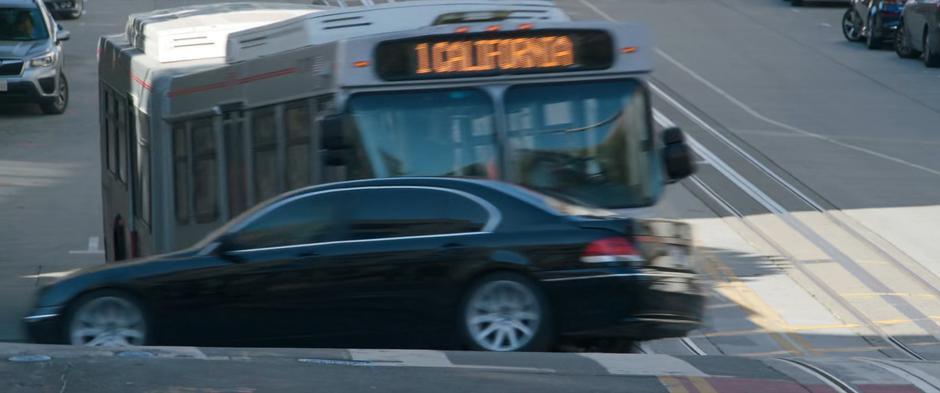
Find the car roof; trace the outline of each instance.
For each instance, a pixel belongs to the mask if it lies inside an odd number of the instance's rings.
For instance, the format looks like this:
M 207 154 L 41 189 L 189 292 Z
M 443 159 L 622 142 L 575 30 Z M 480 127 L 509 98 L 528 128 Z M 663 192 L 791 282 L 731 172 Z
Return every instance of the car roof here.
M 478 188 L 480 187 L 510 193 L 510 189 L 516 186 L 499 181 L 486 179 L 470 178 L 438 177 L 392 177 L 390 178 L 376 178 L 346 181 L 318 185 L 297 190 L 289 194 L 301 194 L 313 191 L 319 191 L 333 189 L 370 187 L 410 186 L 419 187 L 433 187 L 448 188 L 464 190 Z
M 0 7 L 4 7 L 27 8 L 34 8 L 39 7 L 35 0 L 0 0 Z

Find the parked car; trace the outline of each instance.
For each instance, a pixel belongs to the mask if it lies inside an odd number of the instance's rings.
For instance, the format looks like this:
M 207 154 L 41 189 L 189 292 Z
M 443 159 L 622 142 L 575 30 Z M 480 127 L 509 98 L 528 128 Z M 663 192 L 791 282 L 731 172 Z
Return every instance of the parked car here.
M 56 23 L 40 0 L 0 0 L 0 103 L 18 103 L 29 102 L 38 103 L 45 114 L 61 114 L 67 109 L 69 96 L 68 84 L 64 71 L 64 60 L 62 42 L 69 39 L 69 32 Z
M 852 42 L 864 41 L 869 49 L 879 49 L 887 42 L 894 42 L 894 35 L 897 30 L 903 5 L 903 0 L 851 0 L 850 6 L 843 15 L 842 22 L 842 30 L 846 39 Z
M 85 5 L 85 0 L 44 0 L 45 3 L 48 9 L 52 10 L 58 17 L 69 19 L 76 19 L 80 18 L 84 11 Z
M 838 1 L 822 0 L 789 0 L 792 6 L 796 6 L 799 7 L 804 5 L 807 3 L 823 3 L 828 4 L 836 2 L 840 2 L 837 0 Z M 840 1 L 844 3 L 848 3 L 852 0 L 842 0 Z
M 489 351 L 549 350 L 558 336 L 619 337 L 635 340 L 682 336 L 702 323 L 706 289 L 698 276 L 687 223 L 626 218 L 613 212 L 571 204 L 513 185 L 493 181 L 445 178 L 391 178 L 335 183 L 293 191 L 249 210 L 187 250 L 131 262 L 86 268 L 40 290 L 33 312 L 24 321 L 33 341 L 82 345 L 147 344 L 198 345 L 239 345 L 394 348 L 461 347 Z
M 895 43 L 895 48 L 898 55 L 903 58 L 922 58 L 927 67 L 940 67 L 940 0 L 908 0 L 903 11 L 898 32 Z

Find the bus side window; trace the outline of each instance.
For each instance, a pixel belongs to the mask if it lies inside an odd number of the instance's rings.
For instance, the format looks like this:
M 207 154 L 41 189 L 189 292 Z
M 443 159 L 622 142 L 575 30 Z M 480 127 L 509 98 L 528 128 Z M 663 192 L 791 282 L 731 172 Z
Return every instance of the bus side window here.
M 252 115 L 252 125 L 251 129 L 252 137 L 253 164 L 255 201 L 259 203 L 278 194 L 277 163 L 277 134 L 274 107 L 258 108 Z
M 287 145 L 286 152 L 286 181 L 287 189 L 291 190 L 308 185 L 311 181 L 310 174 L 310 129 L 311 125 L 309 103 L 304 100 L 288 104 L 284 112 Z
M 216 153 L 216 143 L 212 118 L 193 120 L 191 127 L 192 146 L 193 156 L 193 180 L 194 208 L 196 223 L 212 223 L 218 218 L 218 171 Z
M 151 223 L 151 179 L 150 146 L 150 139 L 149 116 L 142 112 L 138 112 L 137 143 L 136 142 L 137 156 L 134 180 L 135 212 L 136 217 L 148 225 Z
M 188 177 L 189 173 L 189 141 L 187 135 L 186 124 L 182 122 L 173 125 L 173 159 L 174 193 L 175 215 L 178 223 L 185 224 L 189 223 L 189 181 Z
M 112 145 L 111 138 L 111 121 L 110 117 L 111 107 L 110 89 L 102 84 L 101 95 L 101 102 L 100 104 L 103 109 L 102 123 L 102 127 L 104 146 L 102 153 L 105 168 L 111 171 L 112 165 L 112 161 L 110 158 L 110 150 Z
M 116 162 L 118 166 L 117 171 L 118 176 L 122 183 L 126 184 L 127 180 L 128 154 L 128 125 L 127 106 L 126 102 L 122 99 L 115 97 L 116 107 L 116 136 L 117 158 Z
M 229 112 L 224 114 L 224 141 L 226 171 L 229 218 L 235 217 L 248 208 L 248 186 L 246 166 L 246 159 L 244 151 L 244 130 L 241 112 Z

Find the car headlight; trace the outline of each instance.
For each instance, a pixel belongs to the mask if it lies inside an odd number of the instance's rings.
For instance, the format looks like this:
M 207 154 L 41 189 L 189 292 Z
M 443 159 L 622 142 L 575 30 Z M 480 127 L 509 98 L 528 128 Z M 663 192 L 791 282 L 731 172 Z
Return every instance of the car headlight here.
M 37 67 L 35 68 L 48 67 L 54 65 L 56 61 L 56 52 L 50 52 L 31 59 L 29 63 L 30 67 Z

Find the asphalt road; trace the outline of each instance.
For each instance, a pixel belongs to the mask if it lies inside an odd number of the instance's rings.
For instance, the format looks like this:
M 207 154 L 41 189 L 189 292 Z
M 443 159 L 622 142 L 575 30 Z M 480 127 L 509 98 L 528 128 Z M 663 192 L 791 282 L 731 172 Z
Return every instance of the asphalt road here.
M 658 123 L 681 125 L 695 142 L 701 168 L 697 177 L 672 188 L 660 207 L 647 213 L 693 222 L 700 245 L 710 256 L 701 268 L 716 284 L 707 327 L 687 340 L 664 340 L 643 345 L 644 352 L 684 355 L 713 354 L 760 356 L 862 356 L 905 359 L 915 355 L 940 360 L 937 322 L 940 318 L 940 241 L 940 153 L 940 70 L 924 68 L 918 61 L 898 59 L 891 51 L 871 51 L 843 39 L 838 28 L 843 7 L 792 8 L 781 0 L 557 0 L 576 19 L 610 19 L 645 23 L 653 29 L 657 64 L 652 83 Z M 91 0 L 82 20 L 62 22 L 73 34 L 65 50 L 73 97 L 66 115 L 46 117 L 30 106 L 0 108 L 0 315 L 0 340 L 22 341 L 18 318 L 25 312 L 33 289 L 41 278 L 81 266 L 102 263 L 96 78 L 94 53 L 97 36 L 122 30 L 128 13 L 153 9 L 155 1 L 125 0 Z M 159 0 L 160 8 L 194 2 Z

